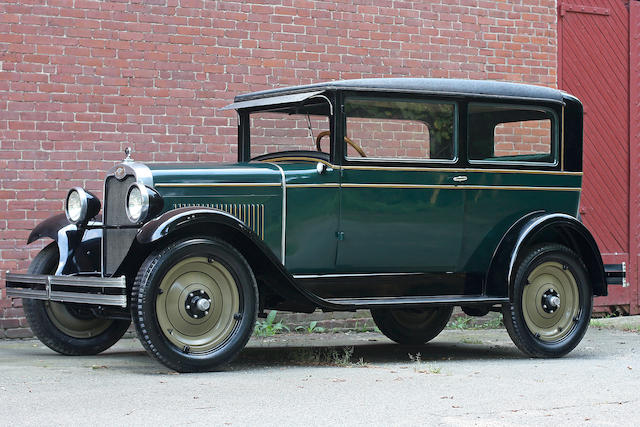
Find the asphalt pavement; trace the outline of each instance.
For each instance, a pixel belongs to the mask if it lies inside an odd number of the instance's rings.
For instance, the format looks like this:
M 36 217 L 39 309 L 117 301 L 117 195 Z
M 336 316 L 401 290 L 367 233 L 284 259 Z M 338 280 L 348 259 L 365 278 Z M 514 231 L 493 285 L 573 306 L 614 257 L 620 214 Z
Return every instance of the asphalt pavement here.
M 67 357 L 58 355 L 34 340 L 0 340 L 0 422 L 4 425 L 413 425 L 493 426 L 498 425 L 605 425 L 634 424 L 640 420 L 640 335 L 638 318 L 624 318 L 624 322 L 607 319 L 590 328 L 581 344 L 569 355 L 559 359 L 531 359 L 524 356 L 511 342 L 505 330 L 446 330 L 430 344 L 418 347 L 398 346 L 376 333 L 341 333 L 287 334 L 266 338 L 254 338 L 236 361 L 220 372 L 185 374 L 174 373 L 148 357 L 136 339 L 124 339 L 101 355 L 89 357 Z

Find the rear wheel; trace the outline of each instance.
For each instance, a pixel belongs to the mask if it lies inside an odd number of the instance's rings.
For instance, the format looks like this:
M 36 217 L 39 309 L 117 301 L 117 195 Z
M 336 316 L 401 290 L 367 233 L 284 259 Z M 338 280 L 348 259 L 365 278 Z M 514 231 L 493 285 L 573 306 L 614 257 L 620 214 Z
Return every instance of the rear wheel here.
M 23 299 L 23 306 L 26 318 L 33 332 L 40 341 L 53 350 L 66 355 L 90 355 L 99 353 L 107 349 L 117 342 L 128 329 L 130 321 L 105 319 L 95 317 L 87 307 L 79 304 L 63 303 L 32 299 Z M 59 257 L 57 245 L 52 242 L 36 256 L 27 270 L 32 274 L 53 274 L 56 269 Z
M 372 309 L 371 313 L 374 321 L 382 333 L 390 339 L 400 344 L 407 344 L 418 345 L 426 343 L 436 337 L 445 327 L 452 313 L 453 307 L 436 307 L 438 308 L 420 309 Z
M 516 346 L 526 354 L 533 357 L 559 357 L 568 353 L 580 342 L 588 327 L 593 302 L 591 285 L 588 280 L 586 268 L 576 253 L 563 246 L 554 243 L 533 248 L 522 260 L 517 267 L 512 294 L 511 303 L 503 306 L 503 311 L 505 326 Z
M 242 350 L 252 333 L 257 313 L 257 288 L 254 276 L 247 262 L 237 250 L 224 241 L 213 238 L 200 238 L 178 241 L 149 256 L 140 269 L 132 290 L 132 315 L 140 340 L 151 355 L 170 368 L 181 372 L 213 370 L 230 361 Z

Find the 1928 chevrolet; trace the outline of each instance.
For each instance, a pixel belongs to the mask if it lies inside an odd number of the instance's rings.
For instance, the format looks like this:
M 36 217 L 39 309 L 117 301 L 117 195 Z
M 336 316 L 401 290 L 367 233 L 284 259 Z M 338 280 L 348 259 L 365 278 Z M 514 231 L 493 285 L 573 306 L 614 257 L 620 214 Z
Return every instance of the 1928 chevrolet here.
M 6 273 L 7 295 L 24 298 L 24 310 L 33 331 L 44 344 L 65 355 L 96 354 L 116 343 L 132 321 L 146 350 L 166 366 L 179 371 L 211 370 L 233 359 L 247 343 L 259 313 L 269 309 L 303 312 L 369 309 L 380 330 L 396 343 L 421 344 L 433 339 L 445 326 L 455 305 L 471 316 L 501 310 L 511 339 L 529 357 L 558 357 L 570 352 L 581 340 L 590 320 L 593 295 L 607 295 L 607 285 L 624 281 L 622 265 L 605 268 L 593 237 L 577 218 L 582 176 L 582 107 L 578 99 L 556 89 L 486 81 L 423 79 L 366 79 L 284 88 L 238 96 L 230 107 L 238 112 L 238 164 L 140 164 L 128 158 L 108 172 L 104 184 L 104 209 L 99 221 L 100 200 L 82 188 L 72 188 L 67 195 L 64 215 L 54 216 L 35 227 L 27 242 L 47 237 L 55 240 L 35 257 L 27 274 Z

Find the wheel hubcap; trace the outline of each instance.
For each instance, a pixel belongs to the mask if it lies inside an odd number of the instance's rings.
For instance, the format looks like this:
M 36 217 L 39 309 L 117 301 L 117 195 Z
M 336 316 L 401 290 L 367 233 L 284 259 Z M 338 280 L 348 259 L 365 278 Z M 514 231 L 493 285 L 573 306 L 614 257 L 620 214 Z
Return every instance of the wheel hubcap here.
M 570 333 L 579 317 L 579 292 L 575 279 L 569 268 L 557 262 L 545 262 L 536 267 L 528 276 L 528 283 L 525 287 L 522 297 L 523 315 L 528 328 L 534 336 L 543 341 L 552 342 L 561 340 Z
M 215 260 L 202 257 L 192 257 L 181 261 L 172 267 L 161 281 L 156 302 L 156 311 L 159 325 L 168 340 L 183 351 L 191 353 L 205 353 L 213 350 L 225 342 L 232 334 L 237 324 L 235 316 L 240 310 L 240 299 L 236 282 L 225 266 Z
M 211 299 L 205 290 L 201 289 L 195 292 L 190 292 L 188 296 L 185 301 L 185 309 L 188 315 L 195 319 L 200 318 L 209 314 L 209 310 L 211 307 Z

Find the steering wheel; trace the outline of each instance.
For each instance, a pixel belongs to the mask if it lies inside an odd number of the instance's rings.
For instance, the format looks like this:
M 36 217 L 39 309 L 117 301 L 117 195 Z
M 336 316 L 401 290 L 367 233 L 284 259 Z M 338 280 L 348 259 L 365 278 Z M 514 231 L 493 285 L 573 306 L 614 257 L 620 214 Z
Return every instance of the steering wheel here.
M 359 153 L 361 157 L 367 157 L 365 153 L 361 147 L 360 147 L 354 142 L 349 138 L 346 136 L 344 136 L 344 141 L 352 147 Z M 317 151 L 322 151 L 321 148 L 321 139 L 325 136 L 330 135 L 330 131 L 324 131 L 320 133 L 319 133 L 316 139 L 316 145 Z

